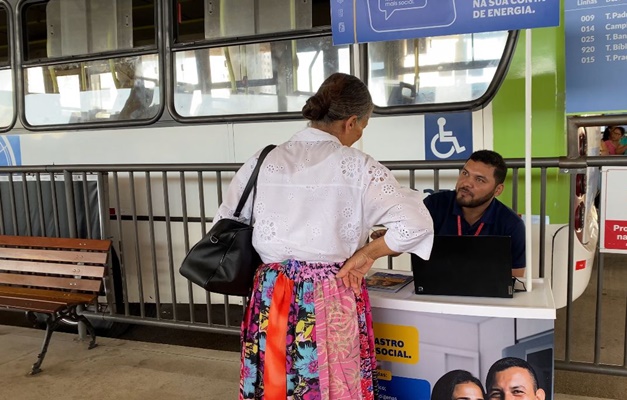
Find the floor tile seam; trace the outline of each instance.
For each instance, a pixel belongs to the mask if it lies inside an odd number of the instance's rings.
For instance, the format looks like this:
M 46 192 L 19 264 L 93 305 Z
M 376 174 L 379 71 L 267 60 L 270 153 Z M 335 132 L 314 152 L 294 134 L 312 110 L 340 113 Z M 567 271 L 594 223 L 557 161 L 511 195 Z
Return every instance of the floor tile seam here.
M 2 368 L 1 367 L 12 363 L 22 359 L 24 358 L 31 357 L 38 354 L 39 350 L 38 349 L 34 349 L 34 350 L 23 353 L 20 355 L 11 357 L 10 359 L 4 362 L 0 362 L 0 369 Z
M 239 353 L 229 356 L 222 357 L 214 354 L 207 355 L 197 354 L 190 354 L 193 348 L 184 346 L 136 341 L 123 340 L 112 338 L 99 338 L 97 336 L 96 341 L 100 348 L 107 348 L 111 349 L 123 347 L 125 351 L 137 351 L 171 355 L 216 361 L 224 361 L 228 362 L 239 363 Z M 57 332 L 60 334 L 56 336 L 57 342 L 72 343 L 80 342 L 79 344 L 88 342 L 88 339 L 78 339 L 75 334 L 63 332 Z M 16 339 L 24 339 L 25 335 L 14 332 L 4 334 L 8 341 Z M 40 351 L 41 341 L 33 344 L 35 348 L 24 355 L 31 355 Z M 48 349 L 52 351 L 55 347 L 55 335 L 53 335 Z M 202 349 L 197 349 L 201 352 L 220 352 L 220 350 Z M 37 336 L 28 334 L 25 339 L 37 340 Z M 151 345 L 162 347 L 160 349 L 150 348 Z M 27 331 L 31 328 L 22 328 L 21 331 Z M 223 352 L 228 355 L 235 352 L 227 352 Z M 113 344 L 113 346 L 108 345 Z
M 191 354 L 155 349 L 150 349 L 135 348 L 131 349 L 124 349 L 127 350 L 151 353 L 158 354 L 178 356 L 188 358 L 193 358 L 207 360 L 220 361 L 224 361 L 236 363 L 239 363 L 239 356 L 236 358 L 219 357 L 214 355 L 204 356 L 201 354 Z M 165 346 L 160 344 L 159 346 Z

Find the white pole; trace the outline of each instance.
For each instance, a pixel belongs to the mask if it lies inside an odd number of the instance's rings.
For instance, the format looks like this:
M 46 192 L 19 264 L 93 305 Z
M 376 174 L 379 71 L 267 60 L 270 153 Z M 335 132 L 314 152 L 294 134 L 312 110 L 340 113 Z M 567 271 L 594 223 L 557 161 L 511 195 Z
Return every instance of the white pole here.
M 525 284 L 528 292 L 532 290 L 532 242 L 532 199 L 531 195 L 532 173 L 531 167 L 532 137 L 532 38 L 531 29 L 525 29 L 525 61 L 526 59 L 525 68 L 525 225 L 526 227 L 525 232 L 526 252 L 525 256 L 526 262 L 526 277 Z

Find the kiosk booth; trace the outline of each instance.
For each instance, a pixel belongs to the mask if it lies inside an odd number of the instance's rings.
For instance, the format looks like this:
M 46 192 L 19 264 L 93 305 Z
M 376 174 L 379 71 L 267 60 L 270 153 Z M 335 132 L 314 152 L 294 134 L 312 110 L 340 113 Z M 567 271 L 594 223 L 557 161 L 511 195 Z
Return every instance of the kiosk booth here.
M 505 357 L 517 357 L 525 360 L 532 365 L 538 377 L 538 384 L 546 393 L 546 400 L 553 398 L 554 322 L 556 312 L 551 289 L 543 279 L 534 279 L 532 291 L 517 292 L 512 299 L 452 296 L 415 295 L 413 281 L 396 293 L 370 292 L 373 315 L 380 395 L 381 399 L 406 399 L 429 400 L 433 386 L 442 375 L 449 371 L 460 369 L 470 372 L 485 385 L 487 373 L 493 363 Z

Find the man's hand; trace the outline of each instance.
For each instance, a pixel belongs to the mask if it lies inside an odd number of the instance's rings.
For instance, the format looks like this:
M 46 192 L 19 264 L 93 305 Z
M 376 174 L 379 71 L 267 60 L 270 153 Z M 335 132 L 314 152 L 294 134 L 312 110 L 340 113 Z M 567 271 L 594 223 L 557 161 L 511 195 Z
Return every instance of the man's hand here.
M 525 277 L 525 269 L 524 267 L 522 268 L 513 268 L 512 271 L 512 276 L 514 277 L 518 277 L 520 278 Z
M 336 277 L 341 279 L 346 287 L 351 287 L 357 296 L 361 293 L 361 284 L 363 278 L 373 265 L 375 260 L 369 257 L 364 250 L 364 248 L 362 248 L 346 261 L 336 276 Z

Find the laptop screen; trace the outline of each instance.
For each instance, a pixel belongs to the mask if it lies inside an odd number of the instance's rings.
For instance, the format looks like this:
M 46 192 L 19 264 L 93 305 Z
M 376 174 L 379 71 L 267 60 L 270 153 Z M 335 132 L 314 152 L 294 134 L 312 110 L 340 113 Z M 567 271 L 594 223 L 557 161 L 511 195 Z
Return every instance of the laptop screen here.
M 473 296 L 478 297 L 498 297 L 511 298 L 513 294 L 511 240 L 510 236 L 446 236 L 435 235 L 434 242 L 430 258 L 427 262 L 412 254 L 412 268 L 416 294 Z

